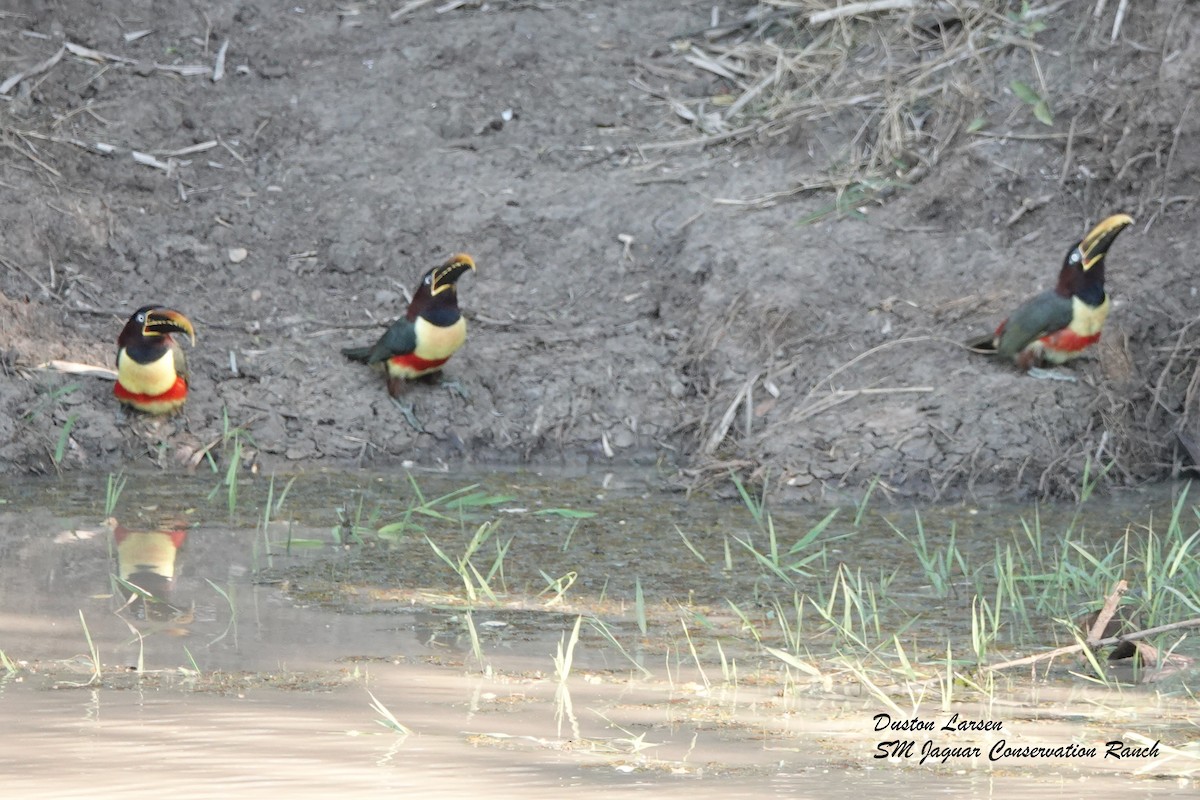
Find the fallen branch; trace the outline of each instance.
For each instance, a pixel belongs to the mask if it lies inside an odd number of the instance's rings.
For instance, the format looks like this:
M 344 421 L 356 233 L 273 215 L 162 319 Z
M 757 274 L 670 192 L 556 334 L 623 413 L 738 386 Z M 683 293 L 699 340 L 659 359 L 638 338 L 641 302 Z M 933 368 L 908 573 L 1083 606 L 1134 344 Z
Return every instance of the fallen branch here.
M 114 381 L 118 378 L 116 371 L 108 368 L 76 362 L 57 360 L 52 360 L 37 365 L 36 369 L 93 377 Z
M 1128 642 L 1133 642 L 1175 630 L 1200 627 L 1200 617 L 1187 620 L 1138 631 L 1104 638 L 1090 644 L 1084 643 L 1061 647 L 1042 653 L 993 665 L 988 665 L 986 669 L 996 671 L 1035 663 L 1060 656 L 1083 651 L 1087 647 L 1100 647 Z
M 1105 630 L 1116 611 L 1122 597 L 1128 589 L 1127 581 L 1119 580 L 1107 598 L 1104 605 L 1098 613 L 1094 623 L 1087 633 L 1086 644 L 1094 648 L 1101 639 Z

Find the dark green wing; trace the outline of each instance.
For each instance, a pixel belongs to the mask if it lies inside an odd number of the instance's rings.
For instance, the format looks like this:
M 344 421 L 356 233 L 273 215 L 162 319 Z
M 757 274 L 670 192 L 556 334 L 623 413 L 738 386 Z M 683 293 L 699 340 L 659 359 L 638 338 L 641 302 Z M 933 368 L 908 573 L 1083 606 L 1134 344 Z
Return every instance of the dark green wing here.
M 413 352 L 416 347 L 415 324 L 403 318 L 395 322 L 372 346 L 344 348 L 340 351 L 347 357 L 352 360 L 370 364 L 376 364 L 385 361 L 392 356 L 403 355 Z
M 1070 298 L 1064 298 L 1051 289 L 1032 298 L 1017 309 L 1008 319 L 1000 336 L 997 353 L 1001 358 L 1012 359 L 1029 344 L 1042 336 L 1062 329 L 1068 326 L 1072 319 L 1072 302 Z
M 371 351 L 369 346 L 361 347 L 349 347 L 341 349 L 342 354 L 351 360 L 359 362 L 366 363 Z
M 415 325 L 403 317 L 394 323 L 380 338 L 371 349 L 366 362 L 372 364 L 383 362 L 392 356 L 405 355 L 413 352 L 417 348 Z

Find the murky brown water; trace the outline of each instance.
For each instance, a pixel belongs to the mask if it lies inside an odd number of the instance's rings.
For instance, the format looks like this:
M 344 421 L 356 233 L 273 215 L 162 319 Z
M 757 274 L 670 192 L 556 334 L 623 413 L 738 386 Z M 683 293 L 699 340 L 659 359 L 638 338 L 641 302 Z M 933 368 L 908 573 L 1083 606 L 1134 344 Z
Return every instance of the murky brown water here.
M 825 531 L 827 553 L 786 584 L 732 536 L 769 552 L 769 539 L 743 506 L 654 493 L 640 480 L 499 473 L 482 476 L 418 476 L 427 500 L 477 480 L 496 503 L 434 508 L 450 519 L 417 514 L 392 541 L 378 538 L 379 527 L 400 522 L 416 501 L 404 475 L 300 475 L 265 527 L 266 482 L 241 483 L 234 514 L 218 477 L 162 485 L 162 476 L 131 477 L 114 511 L 118 527 L 104 523 L 105 480 L 11 482 L 0 496 L 0 650 L 15 668 L 0 671 L 0 713 L 8 731 L 0 756 L 0 783 L 12 797 L 90 797 L 153 792 L 185 797 L 277 792 L 303 797 L 354 796 L 551 796 L 576 787 L 607 794 L 833 797 L 863 792 L 1036 797 L 1079 793 L 1156 797 L 1193 792 L 1180 761 L 1032 758 L 875 759 L 880 741 L 903 738 L 960 746 L 1091 744 L 1140 735 L 1181 746 L 1195 740 L 1196 704 L 1179 681 L 1153 690 L 1096 686 L 1060 671 L 1049 683 L 1016 676 L 987 707 L 962 687 L 943 712 L 939 690 L 925 685 L 916 715 L 943 724 L 951 714 L 1002 721 L 1002 731 L 970 734 L 876 733 L 872 718 L 886 707 L 827 655 L 848 645 L 814 641 L 828 685 L 809 684 L 760 647 L 748 625 L 774 648 L 783 645 L 779 619 L 795 593 L 835 596 L 838 564 L 866 576 L 889 575 L 881 623 L 920 616 L 902 635 L 909 654 L 944 653 L 947 635 L 969 637 L 972 588 L 963 576 L 943 598 L 921 574 L 913 550 L 873 511 L 854 527 L 855 509 L 843 509 Z M 965 557 L 985 559 L 1033 510 L 955 508 L 921 512 L 930 542 L 945 542 L 952 524 Z M 1168 511 L 1172 495 L 1165 492 L 1088 505 L 1086 524 L 1101 538 Z M 499 519 L 501 524 L 471 560 L 483 576 L 469 605 L 463 581 L 436 554 L 426 536 L 453 560 L 461 555 L 480 524 Z M 827 510 L 776 510 L 773 519 L 782 551 L 823 517 Z M 611 637 L 584 621 L 565 692 L 555 678 L 554 657 L 580 617 L 600 619 Z M 372 695 L 413 733 L 402 736 L 378 724 Z M 1043 530 L 1069 525 L 1075 509 L 1042 509 Z M 128 587 L 115 575 L 152 592 L 159 602 L 125 602 Z M 885 516 L 910 535 L 914 512 L 891 509 Z M 1148 782 L 1129 774 L 1156 763 L 1148 774 L 1172 778 Z M 95 677 L 91 644 L 103 665 Z

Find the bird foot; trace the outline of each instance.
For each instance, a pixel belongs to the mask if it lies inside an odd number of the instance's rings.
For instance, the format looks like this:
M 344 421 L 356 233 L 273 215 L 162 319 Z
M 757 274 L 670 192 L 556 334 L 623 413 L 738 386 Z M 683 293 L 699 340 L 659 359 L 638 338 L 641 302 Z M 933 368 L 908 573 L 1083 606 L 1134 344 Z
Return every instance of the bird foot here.
M 425 429 L 416 416 L 414 412 L 414 406 L 412 403 L 406 404 L 402 403 L 396 398 L 392 396 L 392 400 L 411 427 L 418 433 L 424 433 Z
M 469 401 L 470 399 L 470 394 L 466 387 L 458 380 L 442 380 L 442 386 L 457 394 L 463 399 Z
M 1027 373 L 1030 377 L 1043 380 L 1052 380 L 1075 383 L 1077 379 L 1075 376 L 1064 373 L 1054 369 L 1047 369 L 1036 367 L 1032 367 L 1027 370 Z

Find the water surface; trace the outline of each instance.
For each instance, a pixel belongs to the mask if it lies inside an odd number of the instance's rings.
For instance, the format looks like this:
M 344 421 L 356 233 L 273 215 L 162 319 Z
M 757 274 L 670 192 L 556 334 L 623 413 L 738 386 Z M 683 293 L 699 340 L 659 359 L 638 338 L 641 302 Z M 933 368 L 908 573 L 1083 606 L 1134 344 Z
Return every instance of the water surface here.
M 1147 781 L 1131 774 L 1155 761 L 954 758 L 943 764 L 873 758 L 883 738 L 871 720 L 886 708 L 836 655 L 844 651 L 869 664 L 870 653 L 830 635 L 810 608 L 784 623 L 800 597 L 837 598 L 839 570 L 886 590 L 877 607 L 884 641 L 903 619 L 899 639 L 914 659 L 945 652 L 947 639 L 969 639 L 974 584 L 959 573 L 942 592 L 927 579 L 910 538 L 916 535 L 915 509 L 897 508 L 841 509 L 816 540 L 820 555 L 783 579 L 753 553 L 771 553 L 770 532 L 745 506 L 661 491 L 652 476 L 549 477 L 532 473 L 416 476 L 420 497 L 405 474 L 299 475 L 279 505 L 286 479 L 241 481 L 233 498 L 220 476 L 168 482 L 162 475 L 132 476 L 106 518 L 104 478 L 11 482 L 0 506 L 0 649 L 13 667 L 0 675 L 0 709 L 12 732 L 0 758 L 4 786 L 15 797 L 66 797 L 159 792 L 185 797 L 284 791 L 293 796 L 463 796 L 555 796 L 575 787 L 611 794 L 832 797 L 862 793 L 973 794 L 1169 796 L 1189 789 L 1177 765 L 1148 770 L 1169 780 Z M 967 688 L 917 687 L 926 697 L 892 692 L 908 712 L 943 723 L 951 713 L 1003 721 L 1000 734 L 934 735 L 939 743 L 990 747 L 1000 736 L 1022 744 L 1097 744 L 1132 733 L 1182 746 L 1195 739 L 1185 677 L 1163 687 L 1099 686 L 1072 675 L 1077 666 L 1067 664 L 1038 680 L 1005 679 L 990 700 Z M 1072 507 L 920 509 L 921 523 L 931 548 L 954 538 L 972 565 L 996 558 L 996 542 L 1019 541 L 1034 518 L 1049 541 L 1057 528 L 1100 540 L 1169 513 L 1175 489 Z M 785 552 L 823 519 L 830 509 L 771 509 L 777 552 Z M 473 556 L 475 600 L 432 544 L 455 561 L 484 523 L 496 529 Z M 819 682 L 788 666 L 763 646 L 785 650 L 811 633 L 811 648 L 791 653 L 823 671 Z M 475 483 L 474 502 L 454 507 L 427 501 Z M 1002 631 L 993 651 L 1028 652 L 1028 632 L 1007 642 Z M 373 698 L 410 731 L 406 736 L 382 726 Z M 566 682 L 557 680 L 555 656 L 566 649 L 574 656 Z M 1038 622 L 1050 647 L 1065 635 L 1061 624 Z M 132 583 L 156 598 L 127 600 Z

